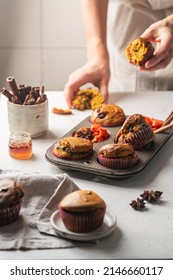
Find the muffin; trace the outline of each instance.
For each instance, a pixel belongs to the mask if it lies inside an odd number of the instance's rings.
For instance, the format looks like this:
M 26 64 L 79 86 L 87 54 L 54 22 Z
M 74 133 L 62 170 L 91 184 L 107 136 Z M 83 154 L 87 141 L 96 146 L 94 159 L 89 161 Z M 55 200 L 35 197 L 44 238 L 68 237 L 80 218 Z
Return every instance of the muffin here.
M 60 158 L 68 160 L 76 160 L 86 158 L 90 156 L 92 154 L 93 150 L 93 143 L 88 139 L 73 137 L 66 137 L 61 139 L 54 145 L 54 146 L 52 150 L 53 155 Z
M 106 128 L 105 128 L 98 124 L 92 124 L 90 128 L 83 127 L 76 130 L 73 135 L 74 137 L 78 137 L 88 139 L 92 141 L 94 143 L 101 142 L 107 139 L 110 135 Z
M 125 169 L 134 167 L 137 163 L 139 161 L 139 157 L 138 156 L 135 152 L 132 146 L 128 144 L 123 144 L 119 143 L 121 144 L 108 144 L 104 146 L 99 150 L 97 158 L 99 163 L 100 164 L 105 167 L 113 169 Z
M 67 229 L 73 232 L 80 233 L 85 233 L 93 231 L 99 228 L 103 223 L 105 213 L 106 209 L 106 205 L 104 201 L 99 195 L 94 192 L 90 190 L 77 190 L 65 196 L 59 204 L 58 207 L 60 211 L 60 215 L 64 224 Z
M 81 90 L 76 93 L 72 102 L 72 107 L 79 110 L 91 109 L 94 110 L 94 109 L 99 107 L 103 102 L 104 104 L 104 99 L 102 95 L 96 89 L 92 88 L 89 88 Z
M 115 138 L 115 143 L 126 143 L 130 144 L 137 150 L 142 148 L 149 143 L 153 141 L 154 141 L 154 134 L 152 130 L 152 128 L 146 121 L 143 115 L 139 114 L 136 114 L 129 116 L 124 123 L 122 127 L 118 132 Z
M 138 66 L 143 66 L 147 60 L 148 60 L 153 56 L 154 50 L 153 46 L 152 45 L 148 40 L 144 38 L 139 37 L 133 41 L 127 46 L 126 51 L 126 56 L 129 61 L 134 64 Z
M 92 113 L 90 120 L 91 123 L 99 124 L 104 127 L 111 127 L 118 126 L 123 124 L 126 118 L 124 112 L 122 108 L 114 104 L 102 104 L 99 108 L 94 110 Z
M 15 221 L 18 217 L 20 212 L 21 206 L 22 198 L 24 195 L 23 191 L 21 186 L 15 182 L 11 181 L 13 180 L 1 179 L 0 182 L 0 226 L 3 226 L 11 223 Z

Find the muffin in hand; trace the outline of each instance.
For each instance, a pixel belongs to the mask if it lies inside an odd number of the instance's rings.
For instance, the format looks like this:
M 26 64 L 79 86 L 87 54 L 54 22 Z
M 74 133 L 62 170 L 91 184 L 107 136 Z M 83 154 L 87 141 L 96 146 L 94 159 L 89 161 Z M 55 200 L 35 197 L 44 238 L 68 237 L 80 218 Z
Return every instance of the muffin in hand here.
M 1 179 L 0 182 L 0 226 L 3 226 L 11 223 L 15 221 L 18 217 L 20 212 L 21 206 L 22 198 L 24 195 L 23 191 L 21 186 L 15 182 L 11 181 L 13 180 Z
M 135 114 L 130 116 L 129 116 L 124 123 L 122 127 L 118 132 L 115 138 L 115 142 L 118 143 L 126 143 L 130 144 L 137 150 L 142 148 L 149 143 L 153 141 L 154 141 L 154 134 L 152 130 L 152 128 L 146 121 L 144 116 L 140 114 Z
M 123 144 L 119 143 L 121 144 L 109 144 L 105 145 L 99 150 L 97 158 L 99 163 L 100 164 L 105 167 L 107 168 L 116 169 L 125 169 L 134 167 L 138 162 L 139 161 L 139 157 L 138 156 L 135 152 L 132 146 L 128 144 Z
M 106 209 L 106 204 L 102 198 L 97 194 L 94 192 L 90 190 L 77 190 L 65 196 L 59 204 L 58 207 L 60 211 L 60 215 L 64 224 L 67 229 L 73 232 L 80 233 L 87 233 L 95 230 L 99 228 L 103 223 L 105 213 Z
M 154 52 L 154 48 L 150 42 L 147 39 L 139 37 L 133 41 L 127 46 L 126 51 L 126 56 L 129 61 L 134 64 L 138 66 L 143 66 L 147 60 L 148 60 L 152 57 Z

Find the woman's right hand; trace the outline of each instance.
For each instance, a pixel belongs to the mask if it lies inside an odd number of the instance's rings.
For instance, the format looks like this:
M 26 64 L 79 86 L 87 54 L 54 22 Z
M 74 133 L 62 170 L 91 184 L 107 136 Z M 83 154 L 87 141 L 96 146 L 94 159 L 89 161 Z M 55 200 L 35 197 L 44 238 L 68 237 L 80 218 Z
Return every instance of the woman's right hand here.
M 164 19 L 154 23 L 141 34 L 141 37 L 143 37 L 156 44 L 155 49 L 154 56 L 146 62 L 144 67 L 140 67 L 140 70 L 151 71 L 159 70 L 162 69 L 166 68 L 173 58 L 173 14 Z

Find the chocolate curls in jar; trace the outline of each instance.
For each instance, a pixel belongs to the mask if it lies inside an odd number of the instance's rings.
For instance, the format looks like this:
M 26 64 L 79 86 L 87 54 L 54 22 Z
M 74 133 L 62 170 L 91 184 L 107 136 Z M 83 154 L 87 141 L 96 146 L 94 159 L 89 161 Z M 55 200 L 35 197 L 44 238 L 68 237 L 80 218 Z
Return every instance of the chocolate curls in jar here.
M 5 96 L 7 97 L 9 101 L 15 104 L 26 105 L 33 105 L 42 103 L 46 101 L 47 99 L 47 97 L 45 93 L 44 92 L 44 86 L 39 87 L 39 86 L 32 87 L 30 86 L 26 86 L 23 84 L 21 84 L 17 85 L 14 77 L 11 76 L 6 79 L 6 80 L 10 88 L 10 91 L 9 91 L 4 87 L 2 88 L 0 92 Z

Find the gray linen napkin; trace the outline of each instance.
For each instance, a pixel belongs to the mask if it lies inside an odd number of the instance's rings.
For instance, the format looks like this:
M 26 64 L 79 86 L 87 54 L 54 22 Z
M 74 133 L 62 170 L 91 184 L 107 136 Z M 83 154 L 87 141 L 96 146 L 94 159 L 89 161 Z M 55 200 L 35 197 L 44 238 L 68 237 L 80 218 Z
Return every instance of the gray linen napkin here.
M 52 214 L 57 208 L 58 202 L 67 194 L 75 190 L 79 189 L 78 187 L 67 174 L 63 174 L 54 176 L 50 176 L 37 173 L 24 173 L 14 170 L 0 170 L 0 179 L 12 179 L 16 180 L 22 184 L 25 195 L 24 196 L 19 218 L 15 222 L 5 226 L 0 226 L 0 250 L 15 249 L 20 249 L 24 248 L 27 249 L 50 248 L 63 248 L 76 247 L 80 245 L 85 246 L 82 242 L 75 242 L 63 239 L 56 234 L 50 223 L 50 218 Z

